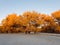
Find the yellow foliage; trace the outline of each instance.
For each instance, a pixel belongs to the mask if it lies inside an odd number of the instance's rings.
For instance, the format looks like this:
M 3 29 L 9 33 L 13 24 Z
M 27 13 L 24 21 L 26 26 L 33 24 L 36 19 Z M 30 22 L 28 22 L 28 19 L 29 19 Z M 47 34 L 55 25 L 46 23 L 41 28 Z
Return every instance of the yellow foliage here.
M 52 27 L 57 28 L 55 30 L 59 32 L 60 32 L 60 26 L 56 24 L 55 19 L 58 19 L 58 23 L 60 24 L 59 20 L 60 22 L 60 10 L 57 11 L 52 13 L 52 16 L 51 16 L 44 14 L 38 13 L 34 11 L 30 12 L 30 11 L 25 12 L 21 15 L 17 16 L 17 14 L 12 13 L 14 14 L 9 14 L 4 20 L 3 18 L 2 25 L 2 29 L 0 26 L 0 32 L 19 32 L 22 31 L 20 32 L 29 31 L 34 31 L 38 32 L 45 31 L 47 29 L 45 28 L 50 29 Z M 39 26 L 43 28 L 38 28 L 36 27 L 40 27 Z M 49 26 L 50 26 L 50 27 L 49 28 Z
M 54 18 L 60 18 L 60 10 L 53 12 L 52 15 Z

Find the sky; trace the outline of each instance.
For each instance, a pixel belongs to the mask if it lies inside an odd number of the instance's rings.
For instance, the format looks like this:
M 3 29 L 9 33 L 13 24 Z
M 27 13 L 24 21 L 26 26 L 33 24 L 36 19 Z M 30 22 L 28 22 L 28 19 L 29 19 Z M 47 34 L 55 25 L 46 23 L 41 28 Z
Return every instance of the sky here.
M 42 13 L 49 14 L 49 15 L 53 12 L 60 9 L 60 0 L 0 0 L 0 23 L 2 19 L 3 20 L 8 14 L 15 13 L 19 14 L 17 15 L 21 14 L 26 11 L 33 11 L 33 10 L 37 12 Z

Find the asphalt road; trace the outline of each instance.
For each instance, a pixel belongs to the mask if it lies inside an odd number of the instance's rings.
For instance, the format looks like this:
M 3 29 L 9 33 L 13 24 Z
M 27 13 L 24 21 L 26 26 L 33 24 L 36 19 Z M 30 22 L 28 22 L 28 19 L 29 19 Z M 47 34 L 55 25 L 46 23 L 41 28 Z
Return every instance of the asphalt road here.
M 60 34 L 55 35 L 57 34 L 48 34 L 42 33 L 40 34 L 0 34 L 0 45 L 60 45 Z

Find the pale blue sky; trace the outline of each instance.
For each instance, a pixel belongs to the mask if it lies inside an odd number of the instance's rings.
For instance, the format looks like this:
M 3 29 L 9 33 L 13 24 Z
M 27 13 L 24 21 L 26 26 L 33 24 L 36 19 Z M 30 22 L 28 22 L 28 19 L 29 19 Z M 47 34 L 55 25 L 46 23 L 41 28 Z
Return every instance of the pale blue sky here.
M 53 12 L 60 9 L 60 0 L 0 0 L 0 22 L 1 20 L 2 19 L 8 15 L 8 14 L 13 13 L 21 14 L 26 11 L 30 11 L 34 10 L 38 12 L 49 14 L 52 12 Z

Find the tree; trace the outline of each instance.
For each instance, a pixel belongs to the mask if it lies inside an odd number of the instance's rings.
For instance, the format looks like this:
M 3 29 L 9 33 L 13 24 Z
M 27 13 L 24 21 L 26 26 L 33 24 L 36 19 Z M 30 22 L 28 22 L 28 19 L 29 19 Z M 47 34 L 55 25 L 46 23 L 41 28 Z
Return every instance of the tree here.
M 44 22 L 44 26 L 42 28 L 42 32 L 47 32 L 54 33 L 55 31 L 54 32 L 55 28 L 54 18 L 53 20 L 52 16 L 47 15 L 43 18 Z
M 56 11 L 52 13 L 52 17 L 53 17 L 55 22 L 57 25 L 56 24 L 56 29 L 57 31 L 55 32 L 60 32 L 59 28 L 60 26 L 60 10 L 59 10 L 57 11 Z
M 38 17 L 38 13 L 34 11 L 32 12 L 27 12 L 23 13 L 23 17 L 26 18 L 25 23 L 27 23 L 26 27 L 26 31 L 36 31 L 33 29 L 34 27 L 35 29 L 36 29 L 36 24 L 37 26 L 36 20 Z M 33 27 L 32 29 L 31 27 L 32 27 Z
M 52 17 L 53 17 L 55 22 L 57 22 L 60 27 L 60 10 L 57 11 L 52 13 Z
M 7 32 L 11 32 L 9 31 L 13 32 L 17 32 L 16 28 L 20 27 L 20 17 L 15 14 L 10 14 L 6 17 L 7 18 L 3 20 L 2 23 L 5 28 L 6 33 Z

